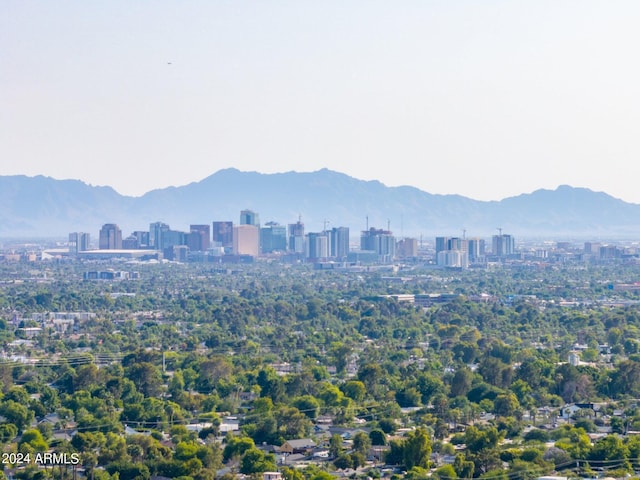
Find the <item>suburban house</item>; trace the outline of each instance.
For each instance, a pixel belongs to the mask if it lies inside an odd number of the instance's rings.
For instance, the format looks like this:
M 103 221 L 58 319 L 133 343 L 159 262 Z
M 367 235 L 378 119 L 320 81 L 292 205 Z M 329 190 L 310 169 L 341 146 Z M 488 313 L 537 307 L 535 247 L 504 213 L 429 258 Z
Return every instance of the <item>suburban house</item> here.
M 295 439 L 286 441 L 280 448 L 280 453 L 294 454 L 295 453 L 304 453 L 316 447 L 316 443 L 311 439 L 305 438 L 303 439 Z

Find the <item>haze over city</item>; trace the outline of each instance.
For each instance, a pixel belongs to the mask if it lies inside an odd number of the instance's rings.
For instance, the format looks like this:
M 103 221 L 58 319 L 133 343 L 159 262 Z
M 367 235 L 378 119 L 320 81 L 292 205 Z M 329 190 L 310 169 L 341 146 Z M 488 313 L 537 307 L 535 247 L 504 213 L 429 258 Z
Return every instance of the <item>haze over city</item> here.
M 640 8 L 636 2 L 441 2 L 282 2 L 159 2 L 132 5 L 127 2 L 52 4 L 9 1 L 0 4 L 0 103 L 0 175 L 26 174 L 79 179 L 95 185 L 110 185 L 124 195 L 140 195 L 152 189 L 197 181 L 227 166 L 266 173 L 330 168 L 364 180 L 376 179 L 389 186 L 411 185 L 432 193 L 457 193 L 479 200 L 497 199 L 565 184 L 606 192 L 629 202 L 640 203 L 637 187 L 639 145 L 637 139 L 640 74 L 633 60 L 640 35 L 634 23 Z

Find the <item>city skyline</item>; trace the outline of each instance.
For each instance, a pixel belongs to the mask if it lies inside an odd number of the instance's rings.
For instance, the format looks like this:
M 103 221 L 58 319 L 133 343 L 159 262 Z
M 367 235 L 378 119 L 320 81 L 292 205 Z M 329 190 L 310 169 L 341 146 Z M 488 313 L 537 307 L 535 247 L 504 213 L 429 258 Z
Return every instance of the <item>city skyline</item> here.
M 477 235 L 493 234 L 501 227 L 521 237 L 545 235 L 627 237 L 640 235 L 640 228 L 637 221 L 640 205 L 629 204 L 605 194 L 579 188 L 561 187 L 555 190 L 542 190 L 497 202 L 479 202 L 456 195 L 444 196 L 434 195 L 412 188 L 389 188 L 378 182 L 367 182 L 328 170 L 305 174 L 292 173 L 263 175 L 227 169 L 198 182 L 182 187 L 155 191 L 138 198 L 122 196 L 109 188 L 89 186 L 78 181 L 58 181 L 50 178 L 0 177 L 0 196 L 3 206 L 0 234 L 6 237 L 53 235 L 66 236 L 69 231 L 84 231 L 96 225 L 111 222 L 115 217 L 124 230 L 132 231 L 151 222 L 169 223 L 188 231 L 188 225 L 197 225 L 215 218 L 267 225 L 270 221 L 301 219 L 313 230 L 318 231 L 329 226 L 349 226 L 353 231 L 368 229 L 368 225 L 387 228 L 405 236 L 431 235 L 441 233 L 459 236 L 463 231 Z M 237 214 L 243 210 L 247 214 L 244 219 Z
M 464 231 L 462 237 L 436 236 L 430 239 L 397 236 L 391 231 L 374 227 L 359 231 L 359 244 L 347 227 L 326 228 L 321 231 L 306 231 L 302 221 L 285 225 L 271 221 L 261 228 L 256 222 L 259 218 L 259 211 L 241 210 L 239 224 L 216 220 L 212 222 L 213 230 L 206 224 L 191 225 L 189 232 L 171 229 L 170 225 L 160 222 L 150 223 L 148 232 L 137 230 L 124 240 L 119 225 L 112 223 L 104 224 L 100 230 L 98 248 L 91 244 L 89 232 L 71 232 L 68 236 L 68 256 L 79 259 L 112 259 L 166 260 L 184 263 L 252 263 L 259 258 L 277 259 L 285 263 L 296 264 L 300 262 L 314 264 L 314 268 L 326 269 L 360 267 L 364 265 L 389 265 L 404 261 L 414 262 L 428 260 L 432 266 L 457 269 L 484 268 L 491 264 L 532 262 L 546 265 L 548 261 L 564 263 L 568 254 L 589 262 L 616 261 L 636 264 L 640 255 L 638 241 L 625 245 L 605 242 L 585 241 L 581 247 L 570 241 L 521 242 L 517 246 L 515 236 L 498 229 L 499 233 L 492 235 L 490 240 L 479 237 L 467 237 Z M 230 228 L 230 238 L 220 234 L 222 224 L 227 232 Z
M 190 225 L 189 232 L 172 229 L 170 225 L 162 222 L 150 222 L 148 231 L 136 230 L 124 239 L 121 228 L 115 223 L 102 224 L 99 234 L 98 248 L 92 248 L 89 232 L 71 232 L 68 236 L 69 255 L 80 258 L 111 258 L 126 257 L 158 260 L 162 258 L 182 262 L 200 262 L 223 261 L 229 263 L 245 263 L 249 257 L 251 262 L 258 257 L 278 257 L 285 262 L 294 263 L 302 261 L 317 264 L 333 263 L 354 265 L 362 263 L 390 264 L 401 259 L 418 259 L 420 246 L 424 258 L 423 239 L 396 236 L 392 231 L 372 226 L 360 231 L 358 246 L 348 227 L 324 227 L 322 231 L 305 231 L 304 223 L 299 220 L 285 225 L 272 221 L 263 226 L 259 224 L 259 212 L 245 209 L 240 212 L 240 224 L 217 220 L 211 221 L 211 227 L 207 224 Z M 485 264 L 490 259 L 501 261 L 508 259 L 516 260 L 524 258 L 516 250 L 515 238 L 510 234 L 503 234 L 501 228 L 499 235 L 492 235 L 492 249 L 487 253 L 485 240 L 478 237 L 434 237 L 435 254 L 432 260 L 440 267 L 467 268 L 472 264 Z M 613 258 L 621 257 L 623 251 L 616 246 L 605 245 L 589 242 L 588 251 L 598 250 L 599 255 L 609 255 Z M 547 258 L 547 249 L 536 249 L 535 258 Z M 558 249 L 570 249 L 570 242 L 557 242 Z
M 0 156 L 0 175 L 45 175 L 60 179 L 79 179 L 93 185 L 110 185 L 123 195 L 140 195 L 153 189 L 184 185 L 228 167 L 267 173 L 331 169 L 365 180 L 378 180 L 389 186 L 409 185 L 434 194 L 454 193 L 478 200 L 494 200 L 566 184 L 604 192 L 628 202 L 640 203 L 640 193 L 633 182 L 640 170 L 635 127 L 640 109 L 640 68 L 630 60 L 640 36 L 634 22 L 640 8 L 635 2 L 547 1 L 512 4 L 501 2 L 407 2 L 395 6 L 382 2 L 268 3 L 235 2 L 231 4 L 197 1 L 179 5 L 164 1 L 133 7 L 124 1 L 98 5 L 73 1 L 60 5 L 5 2 L 0 7 L 2 26 L 0 61 L 6 67 L 0 77 Z

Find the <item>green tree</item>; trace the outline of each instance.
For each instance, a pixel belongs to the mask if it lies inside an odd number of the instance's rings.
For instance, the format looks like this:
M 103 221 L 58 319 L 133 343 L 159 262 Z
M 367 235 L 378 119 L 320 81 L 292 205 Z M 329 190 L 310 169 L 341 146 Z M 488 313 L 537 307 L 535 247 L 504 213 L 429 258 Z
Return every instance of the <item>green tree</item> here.
M 486 474 L 490 471 L 499 467 L 501 463 L 497 449 L 500 440 L 504 437 L 504 433 L 497 430 L 496 427 L 487 427 L 480 429 L 474 426 L 469 426 L 465 432 L 464 439 L 469 453 L 468 457 L 474 462 L 474 471 L 477 473 Z
M 422 467 L 415 466 L 408 470 L 405 476 L 405 479 L 412 480 L 429 480 L 429 471 Z
M 416 466 L 424 468 L 429 468 L 429 460 L 431 453 L 431 444 L 428 432 L 425 428 L 420 427 L 415 430 L 410 432 L 405 442 L 403 456 L 404 464 L 407 469 L 410 469 Z
M 624 460 L 629 458 L 629 450 L 620 437 L 613 435 L 609 435 L 595 442 L 587 458 L 592 461 L 597 461 L 601 462 L 613 460 Z
M 24 432 L 21 437 L 19 444 L 19 449 L 30 452 L 43 452 L 47 451 L 49 447 L 47 443 L 42 436 L 41 432 L 36 429 L 29 429 Z M 25 445 L 29 449 L 24 450 Z
M 320 388 L 320 391 L 318 392 L 318 396 L 326 406 L 330 406 L 335 407 L 343 405 L 344 394 L 336 386 L 329 383 L 323 383 Z
M 18 431 L 17 427 L 13 424 L 9 423 L 0 424 L 0 442 L 4 443 L 8 442 L 13 439 L 18 435 Z
M 305 480 L 305 478 L 302 472 L 295 468 L 285 467 L 284 467 L 280 469 L 284 480 Z
M 4 416 L 8 423 L 12 423 L 20 430 L 21 430 L 30 424 L 34 417 L 34 413 L 24 405 L 13 400 L 9 400 L 3 402 L 0 406 L 0 415 Z
M 353 468 L 353 462 L 352 457 L 346 454 L 342 453 L 333 461 L 335 467 L 342 470 L 349 469 Z
M 241 456 L 248 450 L 255 447 L 255 444 L 253 440 L 247 437 L 237 437 L 232 435 L 227 437 L 227 442 L 225 447 L 223 451 L 223 459 L 225 462 L 232 458 Z
M 503 416 L 511 416 L 515 415 L 520 406 L 517 397 L 512 393 L 498 395 L 494 401 L 494 410 L 496 415 Z
M 341 388 L 345 396 L 352 399 L 354 402 L 359 403 L 363 401 L 365 397 L 366 393 L 366 388 L 363 382 L 356 380 L 351 380 L 344 383 Z
M 405 446 L 405 441 L 397 439 L 391 439 L 389 442 L 389 450 L 385 454 L 384 458 L 386 463 L 390 465 L 399 465 L 403 464 L 404 460 Z
M 433 476 L 438 479 L 443 480 L 449 480 L 454 479 L 458 476 L 456 471 L 452 465 L 445 465 L 436 469 Z
M 404 408 L 409 407 L 413 407 L 421 405 L 422 396 L 420 392 L 414 387 L 406 387 L 396 392 L 396 400 L 399 405 Z
M 457 454 L 454 460 L 453 467 L 455 470 L 458 477 L 465 478 L 472 478 L 474 473 L 475 466 L 472 461 L 467 461 L 465 456 L 462 454 Z
M 261 390 L 260 392 L 261 396 L 271 398 L 274 403 L 278 403 L 285 399 L 285 386 L 282 379 L 277 374 L 273 368 L 269 367 L 264 369 L 263 369 L 258 373 L 257 382 Z
M 381 446 L 383 446 L 387 444 L 385 432 L 381 429 L 377 428 L 370 431 L 369 436 L 372 445 Z
M 113 476 L 116 472 L 120 480 L 148 480 L 150 477 L 150 473 L 148 467 L 144 464 L 129 462 L 131 461 L 119 461 L 110 463 L 106 468 L 106 471 Z
M 329 455 L 333 458 L 337 458 L 342 454 L 344 450 L 343 445 L 343 438 L 338 434 L 333 434 L 330 439 L 329 444 Z
M 510 364 L 507 364 L 500 359 L 492 356 L 485 356 L 480 363 L 478 371 L 486 382 L 491 385 L 504 388 L 510 385 L 513 373 L 513 370 Z
M 632 360 L 626 360 L 617 365 L 616 369 L 611 375 L 611 381 L 609 385 L 609 391 L 611 395 L 615 397 L 626 394 L 634 396 L 640 396 L 640 363 Z
M 251 474 L 260 473 L 267 471 L 273 471 L 278 469 L 275 463 L 275 457 L 271 454 L 266 454 L 262 451 L 254 447 L 252 447 L 245 452 L 242 458 L 241 463 L 240 472 L 247 475 Z
M 105 437 L 105 444 L 100 450 L 98 458 L 100 464 L 104 465 L 110 462 L 121 461 L 126 461 L 130 460 L 128 456 L 125 438 L 115 433 L 109 432 Z
M 451 396 L 455 397 L 458 396 L 466 396 L 471 389 L 473 377 L 473 373 L 471 371 L 468 367 L 461 367 L 456 370 L 453 376 L 451 382 Z
M 371 440 L 367 434 L 363 432 L 358 432 L 353 438 L 353 450 L 363 455 L 365 458 L 368 457 L 370 449 L 372 444 Z
M 158 397 L 162 391 L 162 378 L 159 369 L 154 365 L 148 362 L 141 362 L 139 363 L 135 363 L 125 369 L 125 374 L 135 385 L 137 390 L 147 397 Z
M 307 415 L 300 412 L 297 408 L 284 406 L 275 411 L 275 416 L 278 427 L 278 433 L 286 439 L 307 437 L 311 431 L 312 423 Z
M 464 439 L 468 450 L 473 453 L 477 453 L 483 450 L 491 450 L 497 448 L 499 442 L 503 437 L 495 427 L 488 427 L 481 429 L 474 426 L 469 426 L 465 432 Z
M 319 413 L 320 405 L 317 399 L 310 395 L 305 395 L 298 397 L 294 398 L 291 403 L 293 407 L 294 407 L 311 419 L 315 419 Z
M 592 447 L 591 442 L 586 432 L 582 429 L 571 428 L 567 433 L 567 438 L 560 439 L 556 442 L 555 446 L 566 451 L 575 459 L 587 459 Z

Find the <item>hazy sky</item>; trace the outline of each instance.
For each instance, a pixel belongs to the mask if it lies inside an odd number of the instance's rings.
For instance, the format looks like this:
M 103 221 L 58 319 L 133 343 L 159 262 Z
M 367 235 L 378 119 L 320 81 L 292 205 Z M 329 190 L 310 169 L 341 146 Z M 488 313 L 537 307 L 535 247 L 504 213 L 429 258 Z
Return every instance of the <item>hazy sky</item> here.
M 110 1 L 105 2 L 4 0 L 0 4 L 0 175 L 21 174 L 80 179 L 95 185 L 111 185 L 122 194 L 139 195 L 154 188 L 191 183 L 227 167 L 260 172 L 311 171 L 326 167 L 362 179 L 377 179 L 390 186 L 411 185 L 432 193 L 457 193 L 484 201 L 566 184 L 604 191 L 624 200 L 640 203 L 640 64 L 638 60 L 640 3 L 636 1 L 541 0 L 291 1 L 188 0 Z

